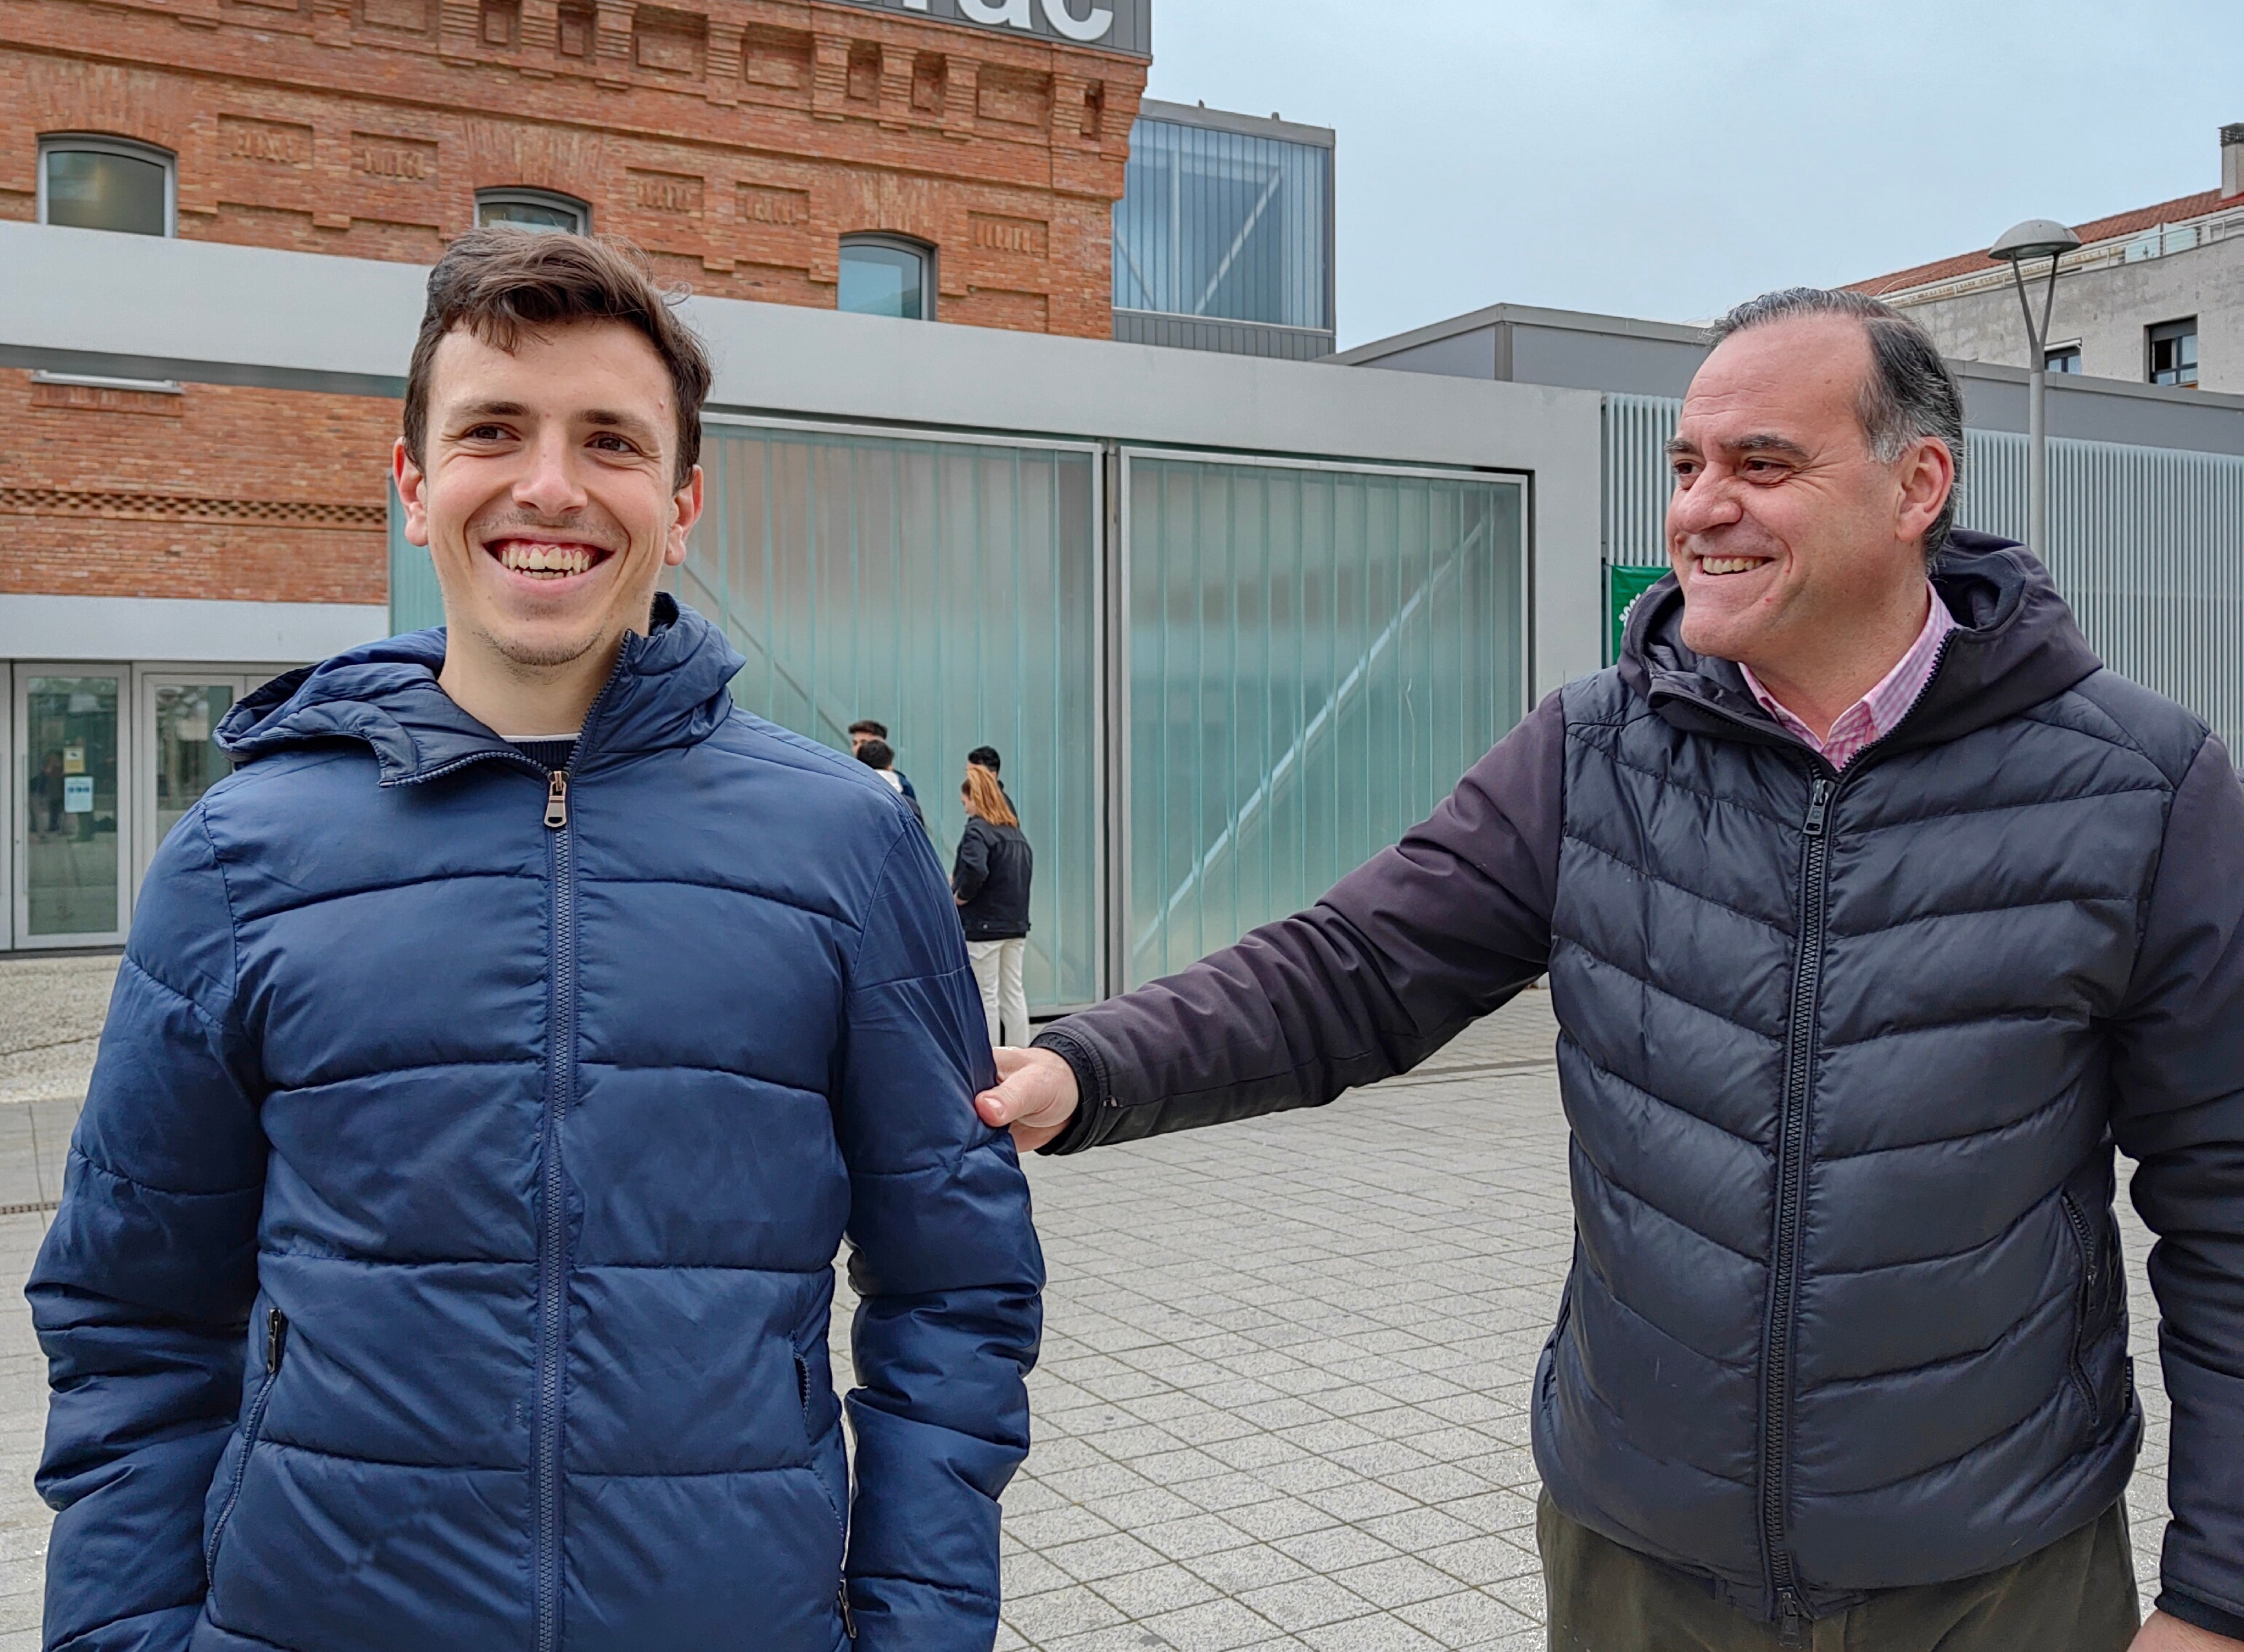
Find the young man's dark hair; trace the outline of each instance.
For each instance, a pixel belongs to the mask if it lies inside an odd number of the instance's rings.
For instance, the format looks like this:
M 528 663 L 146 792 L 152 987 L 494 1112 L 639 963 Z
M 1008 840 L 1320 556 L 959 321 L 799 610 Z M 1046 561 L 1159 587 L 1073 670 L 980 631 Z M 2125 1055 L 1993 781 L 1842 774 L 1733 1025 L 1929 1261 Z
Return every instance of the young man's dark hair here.
M 995 748 L 985 744 L 973 748 L 967 755 L 966 761 L 970 765 L 984 768 L 993 775 L 1001 774 L 1001 755 Z
M 882 738 L 875 737 L 868 740 L 859 746 L 855 754 L 859 762 L 877 771 L 891 769 L 894 763 L 894 751 Z
M 868 718 L 853 721 L 848 727 L 847 732 L 851 736 L 863 735 L 884 741 L 889 737 L 889 731 L 885 724 L 875 720 Z
M 587 321 L 620 322 L 645 336 L 669 376 L 675 408 L 677 440 L 673 481 L 682 487 L 699 461 L 701 409 L 712 382 L 712 369 L 700 342 L 673 312 L 683 293 L 666 294 L 657 285 L 641 252 L 613 240 L 493 226 L 473 230 L 456 240 L 429 276 L 427 308 L 409 365 L 402 422 L 405 449 L 417 465 L 425 455 L 429 383 L 437 347 L 449 334 L 463 329 L 502 350 L 511 351 L 521 335 Z
M 727 687 L 743 662 L 719 629 L 657 590 L 701 511 L 693 414 L 707 381 L 699 352 L 627 254 L 572 237 L 490 231 L 463 238 L 432 274 L 406 435 L 391 456 L 408 541 L 429 548 L 447 626 L 370 643 L 247 695 L 216 736 L 235 763 L 169 834 L 145 878 L 57 1211 L 27 1289 L 54 1387 L 38 1486 L 57 1512 L 48 1553 L 47 1642 L 91 1652 L 422 1648 L 747 1648 L 779 1652 L 988 1652 L 997 1629 L 999 1493 L 1024 1452 L 1042 1269 L 1015 1149 L 971 1113 L 992 1062 L 956 905 L 925 834 L 858 763 L 740 710 Z M 828 1356 L 835 1256 L 846 1238 L 855 1296 L 853 1391 L 838 1400 Z

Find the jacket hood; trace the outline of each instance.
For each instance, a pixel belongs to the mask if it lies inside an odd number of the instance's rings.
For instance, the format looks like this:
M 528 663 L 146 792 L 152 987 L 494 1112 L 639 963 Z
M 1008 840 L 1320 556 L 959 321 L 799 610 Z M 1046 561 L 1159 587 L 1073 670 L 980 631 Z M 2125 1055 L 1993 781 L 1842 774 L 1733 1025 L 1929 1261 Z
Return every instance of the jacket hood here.
M 2102 667 L 2040 561 L 2018 543 L 1966 530 L 1954 530 L 1930 572 L 1933 586 L 1957 623 L 1925 692 L 1883 746 L 1896 748 L 1949 741 L 2009 718 L 2069 689 Z M 1621 681 L 1670 724 L 1690 730 L 1771 743 L 1798 744 L 1756 701 L 1735 662 L 1695 653 L 1680 639 L 1685 599 L 1672 572 L 1646 590 L 1627 621 L 1619 667 Z
M 436 627 L 375 641 L 276 678 L 237 702 L 220 723 L 216 742 L 239 764 L 307 744 L 341 739 L 362 741 L 374 749 L 382 786 L 412 782 L 507 748 L 505 741 L 453 701 L 436 681 L 445 657 L 446 632 Z M 585 719 L 572 767 L 579 772 L 610 759 L 703 741 L 730 714 L 727 685 L 745 662 L 716 626 L 665 592 L 655 597 L 649 632 L 627 633 L 612 674 Z

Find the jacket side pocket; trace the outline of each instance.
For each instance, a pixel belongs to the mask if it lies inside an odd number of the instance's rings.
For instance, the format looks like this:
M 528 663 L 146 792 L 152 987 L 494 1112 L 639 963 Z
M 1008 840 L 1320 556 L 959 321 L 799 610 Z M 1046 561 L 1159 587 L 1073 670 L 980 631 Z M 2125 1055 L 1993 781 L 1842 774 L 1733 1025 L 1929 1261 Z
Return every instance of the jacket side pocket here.
M 2090 1433 L 2094 1433 L 2101 1425 L 2102 1412 L 2084 1362 L 2084 1350 L 2092 1331 L 2092 1308 L 2100 1298 L 2099 1269 L 2104 1265 L 2093 1229 L 2079 1203 L 2069 1191 L 2059 1194 L 2062 1210 L 2074 1242 L 2078 1265 L 2074 1300 L 2072 1331 L 2067 1354 L 2069 1375 L 2086 1409 Z
M 235 1463 L 226 1495 L 213 1524 L 206 1551 L 206 1582 L 214 1582 L 216 1561 L 223 1535 L 239 1500 L 251 1458 L 256 1446 L 273 1387 L 285 1357 L 289 1322 L 279 1308 L 267 1306 L 266 1319 L 264 1376 L 241 1418 L 242 1448 Z

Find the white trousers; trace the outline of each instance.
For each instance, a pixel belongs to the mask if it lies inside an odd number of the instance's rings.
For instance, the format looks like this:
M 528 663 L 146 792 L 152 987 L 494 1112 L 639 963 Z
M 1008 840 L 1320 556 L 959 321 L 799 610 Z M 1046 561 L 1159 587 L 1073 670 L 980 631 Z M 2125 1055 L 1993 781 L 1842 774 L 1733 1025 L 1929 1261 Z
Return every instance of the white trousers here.
M 1015 1045 L 1026 1045 L 1031 1036 L 1024 984 L 1024 968 L 1026 947 L 1025 937 L 1001 940 L 968 941 L 967 949 L 983 1004 L 990 1040 L 993 1047 L 1008 1040 L 1001 1036 L 1001 1026 Z

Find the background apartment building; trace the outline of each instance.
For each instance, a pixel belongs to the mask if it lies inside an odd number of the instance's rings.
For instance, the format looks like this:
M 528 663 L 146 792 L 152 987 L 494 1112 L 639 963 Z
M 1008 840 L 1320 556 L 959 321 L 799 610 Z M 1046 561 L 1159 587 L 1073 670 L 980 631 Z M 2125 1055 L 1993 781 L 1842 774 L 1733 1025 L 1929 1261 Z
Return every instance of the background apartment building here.
M 2244 393 L 2244 122 L 2220 128 L 2219 186 L 2072 227 L 2084 244 L 2062 258 L 2045 363 L 2051 371 L 2144 383 Z M 2026 367 L 2027 338 L 2009 267 L 1974 252 L 1855 283 L 1855 289 L 1886 299 L 1926 327 L 1950 357 Z

